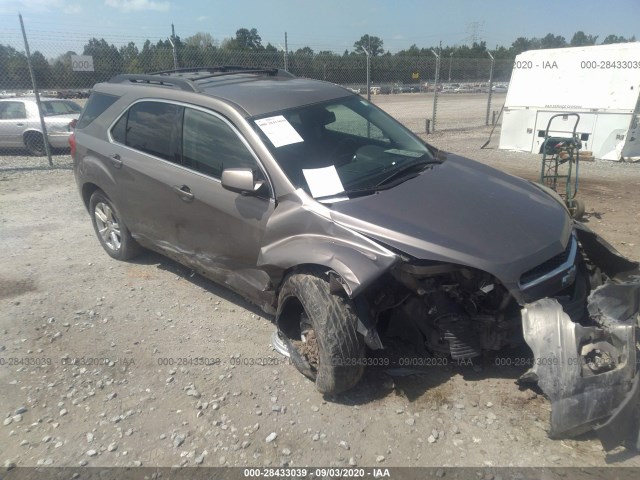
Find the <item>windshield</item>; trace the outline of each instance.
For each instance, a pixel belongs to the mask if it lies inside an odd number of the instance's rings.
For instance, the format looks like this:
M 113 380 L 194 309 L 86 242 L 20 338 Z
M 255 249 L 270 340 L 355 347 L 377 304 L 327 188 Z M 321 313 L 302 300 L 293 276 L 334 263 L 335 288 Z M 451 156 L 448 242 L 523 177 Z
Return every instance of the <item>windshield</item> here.
M 43 116 L 49 116 L 71 114 L 79 114 L 82 109 L 79 105 L 74 102 L 70 101 L 66 101 L 42 101 L 41 103 L 43 111 Z
M 377 188 L 392 178 L 396 181 L 400 174 L 410 170 L 415 175 L 416 168 L 434 162 L 433 156 L 421 141 L 391 117 L 359 96 L 349 96 L 325 102 L 272 113 L 254 119 L 256 129 L 285 173 L 296 188 L 302 188 L 316 198 L 344 193 L 348 194 Z

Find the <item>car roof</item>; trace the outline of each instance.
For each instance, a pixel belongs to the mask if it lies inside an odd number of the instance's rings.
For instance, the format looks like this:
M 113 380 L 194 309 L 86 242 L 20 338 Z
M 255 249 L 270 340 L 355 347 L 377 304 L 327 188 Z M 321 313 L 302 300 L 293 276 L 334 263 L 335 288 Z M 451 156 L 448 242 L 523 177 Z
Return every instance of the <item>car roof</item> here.
M 286 71 L 275 69 L 251 69 L 236 67 L 239 69 L 219 72 L 218 68 L 237 68 L 235 67 L 211 67 L 207 69 L 189 69 L 145 75 L 119 75 L 111 79 L 109 83 L 128 84 L 132 86 L 142 86 L 164 88 L 169 87 L 198 93 L 227 101 L 241 108 L 250 116 L 257 116 L 296 107 L 354 95 L 354 93 L 338 85 L 327 82 L 296 77 Z

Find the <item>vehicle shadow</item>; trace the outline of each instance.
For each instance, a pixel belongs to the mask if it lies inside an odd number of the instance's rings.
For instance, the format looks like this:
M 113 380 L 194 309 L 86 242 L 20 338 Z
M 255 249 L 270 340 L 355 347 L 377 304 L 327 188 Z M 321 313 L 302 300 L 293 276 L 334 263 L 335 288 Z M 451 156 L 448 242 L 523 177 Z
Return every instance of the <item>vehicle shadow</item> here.
M 456 361 L 445 357 L 423 357 L 413 356 L 399 357 L 395 355 L 375 354 L 368 357 L 368 363 L 380 363 L 380 366 L 368 366 L 362 380 L 357 386 L 345 393 L 329 397 L 332 402 L 353 406 L 370 403 L 390 395 L 402 396 L 410 403 L 428 406 L 440 406 L 446 403 L 452 403 L 455 392 L 449 382 L 454 376 L 461 376 L 464 381 L 471 383 L 492 379 L 501 379 L 512 380 L 514 392 L 524 392 L 528 390 L 537 395 L 543 395 L 536 383 L 519 383 L 518 379 L 533 365 L 533 354 L 525 343 L 521 346 L 494 352 L 476 358 Z M 384 361 L 373 362 L 372 359 L 396 358 L 387 367 Z M 424 366 L 412 366 L 420 362 Z M 405 361 L 398 362 L 398 358 Z
M 176 275 L 198 287 L 205 290 L 221 299 L 234 304 L 256 315 L 274 322 L 275 318 L 271 315 L 266 314 L 261 308 L 246 301 L 243 297 L 229 289 L 212 281 L 189 268 L 165 256 L 150 250 L 145 250 L 143 254 L 128 262 L 132 264 L 143 265 L 154 265 L 158 268 Z

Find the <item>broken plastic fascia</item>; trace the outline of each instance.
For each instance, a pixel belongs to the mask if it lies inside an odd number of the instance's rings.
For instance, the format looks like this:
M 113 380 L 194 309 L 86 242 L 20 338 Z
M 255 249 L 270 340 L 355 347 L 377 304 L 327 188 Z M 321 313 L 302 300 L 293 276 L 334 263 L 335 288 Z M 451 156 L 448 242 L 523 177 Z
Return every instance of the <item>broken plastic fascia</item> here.
M 636 380 L 637 366 L 636 333 L 640 292 L 640 278 L 632 275 L 625 281 L 609 281 L 592 292 L 588 299 L 588 309 L 591 317 L 598 322 L 598 326 L 583 326 L 572 321 L 555 299 L 545 298 L 527 305 L 522 309 L 522 317 L 524 337 L 534 354 L 534 365 L 527 374 L 534 374 L 539 386 L 552 402 L 550 437 L 556 437 L 577 435 L 605 423 L 627 398 Z M 633 412 L 632 416 L 621 423 L 624 427 L 611 438 L 601 439 L 606 447 L 621 443 L 637 433 L 628 430 L 638 428 L 635 421 L 637 405 L 621 413 Z M 614 360 L 611 368 L 600 371 L 589 366 L 585 355 L 595 349 L 606 350 Z

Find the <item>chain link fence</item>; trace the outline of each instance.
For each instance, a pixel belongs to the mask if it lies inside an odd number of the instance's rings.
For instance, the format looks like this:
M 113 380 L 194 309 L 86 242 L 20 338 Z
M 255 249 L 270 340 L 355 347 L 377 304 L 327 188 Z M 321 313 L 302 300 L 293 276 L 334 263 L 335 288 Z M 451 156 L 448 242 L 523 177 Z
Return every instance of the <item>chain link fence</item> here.
M 195 46 L 163 39 L 154 43 L 136 38 L 109 43 L 103 39 L 70 37 L 54 38 L 44 32 L 32 32 L 29 37 L 32 66 L 38 89 L 42 95 L 78 99 L 87 98 L 94 83 L 105 81 L 119 73 L 148 73 L 190 67 L 225 65 L 249 66 L 286 69 L 295 75 L 335 83 L 366 96 L 416 133 L 470 128 L 491 124 L 503 103 L 513 64 L 511 60 L 494 62 L 492 58 L 466 58 L 423 56 L 384 55 L 370 58 L 368 76 L 366 55 L 330 53 L 286 53 L 282 51 L 233 51 L 211 45 Z M 34 89 L 21 36 L 17 32 L 5 38 L 6 44 L 0 44 L 0 95 L 4 97 L 31 94 Z M 76 71 L 73 60 L 75 54 L 92 56 L 94 71 Z

